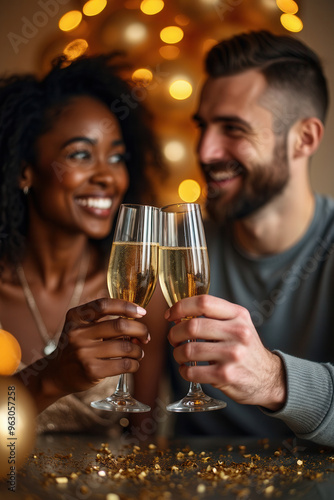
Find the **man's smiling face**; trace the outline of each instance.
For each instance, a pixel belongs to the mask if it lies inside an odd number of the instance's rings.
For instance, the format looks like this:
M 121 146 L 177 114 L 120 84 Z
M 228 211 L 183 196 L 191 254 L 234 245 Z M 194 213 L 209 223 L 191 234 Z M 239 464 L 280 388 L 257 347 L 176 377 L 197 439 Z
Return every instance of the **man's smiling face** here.
M 271 201 L 273 197 L 281 193 L 289 180 L 289 168 L 287 156 L 286 133 L 275 135 L 273 114 L 262 102 L 268 87 L 264 76 L 256 70 L 249 70 L 234 76 L 209 78 L 203 88 L 197 113 L 194 117 L 200 127 L 200 136 L 197 149 L 198 158 L 207 182 L 207 209 L 216 220 L 223 221 L 227 218 L 244 218 Z

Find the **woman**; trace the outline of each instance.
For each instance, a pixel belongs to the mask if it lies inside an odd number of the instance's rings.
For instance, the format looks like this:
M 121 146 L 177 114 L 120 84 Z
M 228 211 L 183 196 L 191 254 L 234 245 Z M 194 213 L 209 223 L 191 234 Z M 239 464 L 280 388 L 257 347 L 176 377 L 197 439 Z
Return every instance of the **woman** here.
M 22 348 L 22 363 L 18 374 L 29 389 L 41 413 L 38 418 L 38 430 L 70 430 L 110 425 L 112 414 L 102 416 L 88 405 L 91 400 L 107 396 L 113 389 L 110 379 L 98 384 L 101 379 L 125 372 L 135 372 L 143 355 L 142 346 L 150 340 L 146 326 L 138 321 L 114 318 L 119 316 L 140 319 L 146 312 L 127 302 L 107 299 L 106 270 L 111 241 L 112 228 L 118 208 L 126 193 L 130 201 L 137 201 L 148 185 L 143 165 L 152 164 L 158 158 L 142 107 L 132 99 L 131 106 L 124 104 L 124 96 L 132 96 L 130 86 L 117 76 L 116 68 L 110 65 L 110 55 L 79 59 L 69 64 L 60 58 L 45 78 L 39 81 L 34 76 L 14 76 L 0 81 L 0 152 L 1 156 L 0 185 L 0 315 L 1 327 L 15 335 Z M 131 337 L 130 341 L 117 340 L 124 335 Z

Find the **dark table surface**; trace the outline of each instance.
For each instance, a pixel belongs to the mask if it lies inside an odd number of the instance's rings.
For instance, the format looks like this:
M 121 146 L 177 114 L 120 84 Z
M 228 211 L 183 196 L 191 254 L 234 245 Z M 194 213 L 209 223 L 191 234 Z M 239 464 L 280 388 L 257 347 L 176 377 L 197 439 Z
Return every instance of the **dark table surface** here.
M 6 481 L 0 482 L 0 499 L 5 500 L 17 498 L 23 500 L 57 499 L 104 500 L 146 500 L 192 499 L 199 500 L 219 498 L 245 500 L 273 498 L 300 498 L 313 500 L 334 498 L 334 450 L 300 443 L 295 440 L 279 442 L 264 440 L 224 440 L 208 438 L 193 438 L 185 441 L 165 440 L 137 445 L 133 445 L 123 439 L 116 442 L 103 436 L 74 434 L 46 434 L 38 437 L 32 454 L 16 476 L 15 492 L 9 490 Z

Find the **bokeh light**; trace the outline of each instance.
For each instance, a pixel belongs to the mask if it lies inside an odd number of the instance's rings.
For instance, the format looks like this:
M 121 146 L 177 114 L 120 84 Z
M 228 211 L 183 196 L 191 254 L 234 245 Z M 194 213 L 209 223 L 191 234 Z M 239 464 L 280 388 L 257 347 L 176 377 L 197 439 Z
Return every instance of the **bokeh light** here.
M 69 60 L 73 60 L 82 55 L 86 51 L 88 47 L 88 43 L 86 40 L 82 39 L 76 39 L 65 46 L 63 52 Z
M 298 4 L 293 0 L 276 0 L 276 3 L 278 7 L 281 11 L 285 13 L 294 14 L 298 12 Z
M 165 156 L 169 161 L 173 162 L 177 162 L 182 160 L 185 156 L 186 150 L 183 143 L 177 140 L 172 140 L 174 141 L 170 141 L 164 146 L 163 151 Z
M 81 12 L 77 10 L 73 10 L 68 12 L 61 17 L 58 24 L 60 29 L 63 31 L 70 31 L 76 28 L 81 22 L 82 18 L 82 14 Z
M 180 27 L 176 26 L 170 26 L 163 28 L 160 33 L 160 37 L 162 41 L 168 44 L 172 44 L 177 43 L 182 40 L 182 39 L 184 35 L 183 31 Z
M 165 45 L 161 47 L 160 46 L 159 51 L 160 54 L 164 59 L 171 60 L 175 59 L 179 56 L 180 52 L 180 48 L 174 45 Z
M 132 75 L 132 79 L 135 83 L 139 83 L 144 86 L 146 86 L 150 84 L 153 78 L 153 75 L 151 71 L 146 68 L 138 68 L 138 69 L 134 71 Z
M 147 29 L 144 24 L 137 22 L 129 24 L 125 29 L 124 32 L 124 37 L 128 42 L 135 43 L 142 42 L 147 36 Z
M 183 100 L 189 98 L 192 93 L 192 85 L 186 80 L 182 79 L 174 81 L 169 88 L 169 92 L 172 97 L 177 100 Z
M 294 32 L 300 32 L 303 28 L 303 24 L 301 20 L 298 16 L 291 14 L 282 14 L 280 18 L 281 23 L 284 27 L 286 29 L 289 31 Z
M 178 189 L 178 193 L 181 199 L 185 202 L 191 203 L 197 201 L 200 196 L 201 192 L 201 188 L 198 182 L 192 179 L 186 179 L 181 182 Z
M 128 419 L 124 417 L 122 417 L 119 422 L 122 427 L 124 428 L 129 426 L 129 422 L 130 423 Z
M 12 375 L 17 369 L 20 363 L 22 354 L 20 344 L 14 336 L 8 332 L 0 328 L 0 375 Z
M 179 14 L 175 16 L 175 22 L 180 26 L 187 26 L 190 22 L 190 18 L 182 14 Z
M 203 54 L 205 54 L 214 46 L 219 42 L 215 39 L 210 39 L 212 38 L 208 39 L 207 39 L 203 42 L 202 47 Z
M 147 15 L 154 15 L 160 12 L 164 7 L 164 2 L 161 0 L 143 0 L 140 5 L 140 8 L 143 13 Z
M 84 4 L 83 9 L 83 13 L 87 16 L 93 16 L 97 15 L 101 12 L 103 11 L 107 4 L 107 0 L 89 0 Z

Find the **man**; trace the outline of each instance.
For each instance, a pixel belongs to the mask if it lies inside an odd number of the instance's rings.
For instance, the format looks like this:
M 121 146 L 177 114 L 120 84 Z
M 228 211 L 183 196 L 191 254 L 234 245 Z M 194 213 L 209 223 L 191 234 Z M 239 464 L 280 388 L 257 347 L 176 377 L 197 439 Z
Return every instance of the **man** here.
M 322 139 L 328 101 L 326 81 L 317 55 L 298 40 L 287 36 L 277 36 L 263 31 L 239 35 L 217 44 L 209 53 L 206 60 L 207 79 L 203 87 L 195 119 L 199 127 L 198 158 L 207 182 L 207 210 L 211 220 L 207 227 L 207 238 L 211 267 L 210 295 L 184 299 L 168 310 L 165 318 L 174 323 L 168 335 L 180 372 L 174 374 L 176 396 L 184 397 L 189 380 L 206 384 L 205 392 L 218 399 L 227 400 L 227 408 L 218 411 L 177 415 L 176 431 L 181 434 L 210 434 L 232 436 L 282 437 L 292 435 L 334 447 L 334 307 L 334 201 L 312 193 L 309 177 L 309 164 Z M 189 361 L 205 362 L 195 366 L 188 366 Z M 183 317 L 196 317 L 188 321 L 178 321 Z M 186 343 L 187 339 L 206 341 Z

